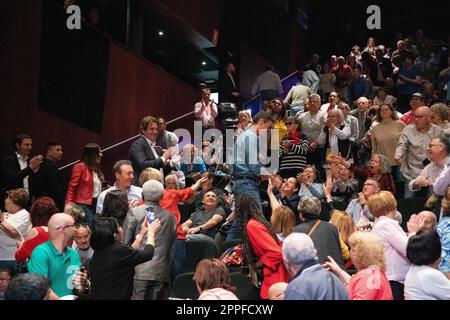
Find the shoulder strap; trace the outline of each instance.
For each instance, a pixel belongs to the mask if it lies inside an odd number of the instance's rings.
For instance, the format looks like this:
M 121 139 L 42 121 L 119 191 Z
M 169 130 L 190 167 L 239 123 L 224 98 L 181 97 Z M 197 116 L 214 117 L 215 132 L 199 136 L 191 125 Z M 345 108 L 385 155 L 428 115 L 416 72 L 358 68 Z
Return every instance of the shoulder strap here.
M 311 236 L 320 223 L 321 221 L 320 219 L 316 221 L 316 222 L 309 231 L 307 235 L 310 236 Z

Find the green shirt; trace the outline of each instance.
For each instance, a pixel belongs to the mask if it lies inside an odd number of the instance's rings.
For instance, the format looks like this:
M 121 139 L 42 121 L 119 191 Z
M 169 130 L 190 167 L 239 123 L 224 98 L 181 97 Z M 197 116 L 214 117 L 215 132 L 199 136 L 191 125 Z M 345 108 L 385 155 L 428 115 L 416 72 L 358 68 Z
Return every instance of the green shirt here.
M 66 247 L 65 254 L 61 254 L 55 247 L 50 240 L 35 248 L 27 265 L 28 271 L 34 273 L 46 276 L 50 282 L 50 288 L 60 297 L 73 294 L 73 287 L 72 280 L 73 276 L 80 267 L 81 263 L 77 252 L 70 247 Z

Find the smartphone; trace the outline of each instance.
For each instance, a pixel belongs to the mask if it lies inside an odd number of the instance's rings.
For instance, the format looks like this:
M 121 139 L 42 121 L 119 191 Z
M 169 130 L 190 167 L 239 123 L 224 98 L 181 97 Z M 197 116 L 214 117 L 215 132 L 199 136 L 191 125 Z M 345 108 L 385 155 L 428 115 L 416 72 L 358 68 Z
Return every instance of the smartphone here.
M 150 225 L 152 223 L 156 220 L 155 213 L 153 207 L 149 207 L 146 209 L 146 213 L 147 221 Z

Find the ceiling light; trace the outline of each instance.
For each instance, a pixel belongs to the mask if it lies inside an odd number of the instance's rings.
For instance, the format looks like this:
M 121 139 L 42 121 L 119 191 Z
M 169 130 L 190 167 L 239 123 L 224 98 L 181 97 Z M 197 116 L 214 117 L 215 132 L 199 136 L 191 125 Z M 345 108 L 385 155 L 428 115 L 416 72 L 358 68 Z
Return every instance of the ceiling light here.
M 158 36 L 162 37 L 163 35 L 164 37 L 164 32 L 162 31 L 158 31 Z

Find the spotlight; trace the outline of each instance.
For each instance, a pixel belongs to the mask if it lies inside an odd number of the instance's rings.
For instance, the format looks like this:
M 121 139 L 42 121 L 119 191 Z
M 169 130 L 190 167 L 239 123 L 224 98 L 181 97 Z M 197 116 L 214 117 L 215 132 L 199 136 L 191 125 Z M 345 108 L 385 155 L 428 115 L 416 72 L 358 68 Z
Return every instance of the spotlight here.
M 164 37 L 164 32 L 162 31 L 158 31 L 158 36 L 162 37 L 163 35 Z

